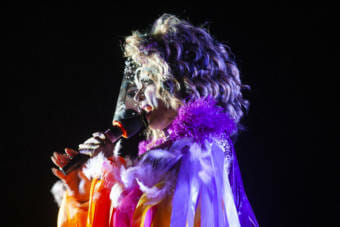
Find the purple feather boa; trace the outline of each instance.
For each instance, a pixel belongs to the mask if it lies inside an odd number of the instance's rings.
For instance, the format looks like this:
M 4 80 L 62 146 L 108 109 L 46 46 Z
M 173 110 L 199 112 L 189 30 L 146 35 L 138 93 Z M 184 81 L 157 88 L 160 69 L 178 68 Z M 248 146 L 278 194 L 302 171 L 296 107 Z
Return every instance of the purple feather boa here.
M 212 134 L 216 135 L 220 135 L 222 133 L 232 134 L 236 129 L 236 123 L 231 119 L 227 113 L 223 112 L 223 108 L 217 105 L 215 100 L 211 97 L 206 98 L 202 98 L 195 101 L 189 103 L 179 108 L 178 115 L 170 125 L 168 129 L 170 134 L 170 138 L 175 140 L 181 138 L 185 137 L 189 137 L 193 138 L 197 142 L 201 142 L 206 139 Z
M 189 102 L 179 108 L 177 117 L 173 121 L 169 126 L 167 130 L 170 140 L 175 141 L 182 138 L 187 137 L 192 138 L 196 142 L 203 144 L 203 141 L 207 139 L 212 135 L 217 136 L 223 133 L 230 135 L 234 133 L 237 128 L 236 123 L 230 118 L 228 114 L 224 112 L 222 107 L 216 105 L 216 101 L 211 97 L 207 97 L 205 98 L 201 98 L 197 100 Z M 147 151 L 147 146 L 151 141 L 146 140 L 139 143 L 139 154 L 141 155 Z M 165 142 L 163 138 L 156 141 L 153 147 L 157 146 Z

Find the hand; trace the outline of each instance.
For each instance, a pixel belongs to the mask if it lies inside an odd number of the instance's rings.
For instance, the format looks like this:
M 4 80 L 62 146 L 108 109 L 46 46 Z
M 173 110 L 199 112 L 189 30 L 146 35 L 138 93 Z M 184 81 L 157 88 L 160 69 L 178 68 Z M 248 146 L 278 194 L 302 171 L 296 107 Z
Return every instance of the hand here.
M 68 174 L 64 176 L 63 172 L 56 168 L 52 168 L 52 170 L 53 174 L 65 183 L 71 195 L 75 197 L 75 199 L 79 202 L 86 202 L 89 200 L 90 188 L 91 184 L 90 180 L 86 177 L 82 171 L 82 168 L 77 169 L 72 171 Z M 55 152 L 54 152 L 52 157 L 51 158 L 53 162 L 57 167 L 61 168 L 67 164 L 71 159 L 73 157 L 78 154 L 78 152 L 74 150 L 69 148 L 65 148 L 65 153 L 67 154 L 62 154 Z
M 113 153 L 115 145 L 107 138 L 106 137 L 104 133 L 100 132 L 96 132 L 91 135 L 94 137 L 92 137 L 87 140 L 82 144 L 80 144 L 78 149 L 80 153 L 87 154 L 93 157 L 99 153 L 103 153 L 106 158 L 113 156 Z

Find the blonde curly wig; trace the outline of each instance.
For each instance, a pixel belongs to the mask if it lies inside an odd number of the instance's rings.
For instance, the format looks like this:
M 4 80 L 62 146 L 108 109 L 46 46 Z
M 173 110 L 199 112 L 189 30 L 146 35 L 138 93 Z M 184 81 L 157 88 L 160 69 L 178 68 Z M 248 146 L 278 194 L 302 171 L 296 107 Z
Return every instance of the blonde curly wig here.
M 157 91 L 157 98 L 161 99 L 170 108 L 176 109 L 181 105 L 189 101 L 193 101 L 197 99 L 212 96 L 224 110 L 233 119 L 240 129 L 239 121 L 249 106 L 249 102 L 243 98 L 242 91 L 243 88 L 251 89 L 248 85 L 242 84 L 239 70 L 229 46 L 214 39 L 204 27 L 196 27 L 184 20 L 180 20 L 176 16 L 169 14 L 164 14 L 154 22 L 150 32 L 146 33 L 141 33 L 135 30 L 130 36 L 126 37 L 124 47 L 124 56 L 131 59 L 140 66 L 140 73 L 146 73 L 155 84 Z M 160 132 L 152 132 L 153 138 L 158 137 Z

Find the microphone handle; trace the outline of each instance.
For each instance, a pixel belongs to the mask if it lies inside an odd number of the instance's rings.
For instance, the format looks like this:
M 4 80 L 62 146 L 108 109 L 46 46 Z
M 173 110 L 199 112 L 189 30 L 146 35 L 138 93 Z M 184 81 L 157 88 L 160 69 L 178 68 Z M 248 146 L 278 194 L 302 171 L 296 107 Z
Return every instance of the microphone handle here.
M 79 168 L 84 165 L 87 161 L 87 160 L 91 158 L 91 156 L 80 153 L 79 153 L 73 157 L 64 167 L 60 168 L 61 171 L 66 175 L 74 170 Z
M 101 148 L 102 147 L 100 147 L 93 151 L 83 150 L 82 150 L 76 155 L 62 168 L 59 169 L 66 175 L 72 171 L 81 167 L 87 162 L 87 160 L 96 155 L 100 152 Z M 107 140 L 113 144 L 114 143 L 121 137 L 123 133 L 121 129 L 116 126 L 111 129 L 106 130 L 104 133 Z

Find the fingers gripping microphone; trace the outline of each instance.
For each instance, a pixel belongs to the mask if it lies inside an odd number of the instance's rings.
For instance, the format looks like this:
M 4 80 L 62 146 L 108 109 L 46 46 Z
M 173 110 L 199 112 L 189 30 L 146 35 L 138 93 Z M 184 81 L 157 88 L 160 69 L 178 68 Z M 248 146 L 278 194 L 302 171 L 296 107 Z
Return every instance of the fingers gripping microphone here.
M 118 141 L 121 137 L 128 138 L 132 137 L 140 131 L 145 123 L 145 119 L 143 114 L 139 114 L 134 110 L 128 109 L 124 111 L 124 115 L 123 119 L 118 121 L 116 120 L 113 121 L 113 128 L 109 129 L 104 132 L 106 138 L 109 142 L 114 143 Z M 74 170 L 81 167 L 85 164 L 87 160 L 96 155 L 100 152 L 100 147 L 93 151 L 82 150 L 67 163 L 61 170 L 65 175 Z

